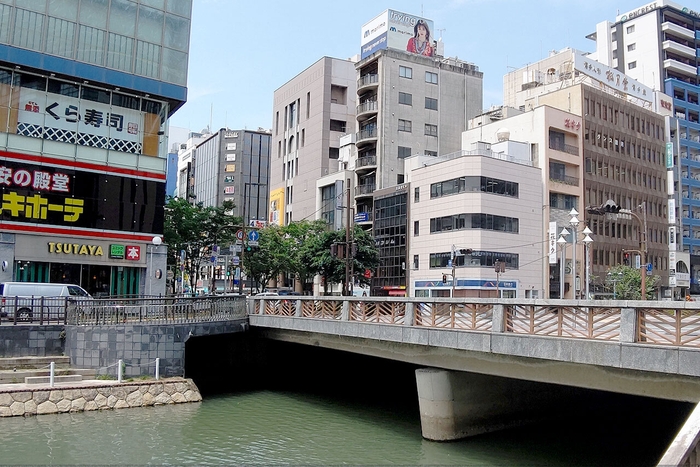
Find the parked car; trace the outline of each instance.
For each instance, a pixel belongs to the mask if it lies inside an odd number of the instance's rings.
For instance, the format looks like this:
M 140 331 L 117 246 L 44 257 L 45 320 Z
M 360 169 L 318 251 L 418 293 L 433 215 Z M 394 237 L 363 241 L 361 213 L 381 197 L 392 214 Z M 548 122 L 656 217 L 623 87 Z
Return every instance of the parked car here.
M 0 316 L 14 319 L 17 315 L 17 320 L 32 321 L 34 317 L 42 313 L 49 319 L 58 319 L 64 317 L 66 305 L 72 298 L 76 301 L 93 299 L 89 293 L 79 286 L 72 284 L 48 283 L 13 282 L 0 283 Z
M 254 295 L 257 297 L 277 297 L 280 295 L 276 292 L 261 292 Z

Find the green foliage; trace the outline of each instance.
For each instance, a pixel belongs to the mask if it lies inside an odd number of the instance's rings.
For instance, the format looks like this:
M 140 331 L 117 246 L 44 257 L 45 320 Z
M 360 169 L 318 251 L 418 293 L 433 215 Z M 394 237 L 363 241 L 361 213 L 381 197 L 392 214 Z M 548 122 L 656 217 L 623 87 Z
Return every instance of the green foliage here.
M 258 292 L 260 287 L 264 290 L 268 282 L 275 277 L 282 271 L 288 263 L 288 259 L 289 255 L 285 248 L 282 228 L 275 226 L 270 226 L 263 229 L 258 230 L 260 236 L 258 249 L 250 252 L 245 252 L 243 256 L 243 268 L 248 278 L 252 278 L 258 284 Z
M 235 233 L 242 218 L 233 216 L 232 211 L 235 206 L 231 201 L 225 201 L 221 207 L 204 207 L 202 203 L 192 204 L 185 199 L 169 197 L 165 209 L 164 241 L 168 246 L 168 265 L 179 274 L 179 259 L 181 249 L 186 251 L 185 271 L 192 285 L 196 284 L 197 279 L 202 263 L 206 264 L 212 253 L 211 247 L 215 244 L 227 246 L 235 240 Z
M 641 288 L 641 273 L 646 274 L 646 271 L 642 269 L 637 269 L 627 266 L 619 265 L 609 269 L 606 279 L 608 289 L 618 300 L 638 300 L 642 299 Z M 646 299 L 653 299 L 654 295 L 654 290 L 659 279 L 659 276 L 646 276 Z
M 288 258 L 285 271 L 293 275 L 303 284 L 306 290 L 313 279 L 318 272 L 314 266 L 312 260 L 322 248 L 322 237 L 326 233 L 328 226 L 326 222 L 322 220 L 311 221 L 303 220 L 298 222 L 294 222 L 282 228 L 283 232 L 285 250 Z

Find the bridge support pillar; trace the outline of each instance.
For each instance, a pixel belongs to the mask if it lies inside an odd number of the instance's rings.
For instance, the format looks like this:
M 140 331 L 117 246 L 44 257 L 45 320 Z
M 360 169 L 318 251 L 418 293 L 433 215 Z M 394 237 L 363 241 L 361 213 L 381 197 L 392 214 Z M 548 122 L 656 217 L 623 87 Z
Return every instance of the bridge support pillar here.
M 522 425 L 547 418 L 553 414 L 555 407 L 562 401 L 557 399 L 568 394 L 568 388 L 540 383 L 472 373 L 427 368 L 416 370 L 416 374 L 422 434 L 424 438 L 437 441 L 450 441 Z

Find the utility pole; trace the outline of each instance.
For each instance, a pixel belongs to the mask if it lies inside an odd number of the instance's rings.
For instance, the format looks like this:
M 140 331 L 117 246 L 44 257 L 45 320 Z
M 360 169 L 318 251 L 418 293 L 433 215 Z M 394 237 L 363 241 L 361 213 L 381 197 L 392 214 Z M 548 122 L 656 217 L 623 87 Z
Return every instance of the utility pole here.
M 346 232 L 345 245 L 345 286 L 343 291 L 343 295 L 347 296 L 351 295 L 352 286 L 351 267 L 351 262 L 353 261 L 351 243 L 350 224 L 351 220 L 350 213 L 350 204 L 351 200 L 350 185 L 351 180 L 349 178 L 345 180 L 347 184 L 346 189 L 347 196 L 346 197 L 346 223 L 345 228 Z

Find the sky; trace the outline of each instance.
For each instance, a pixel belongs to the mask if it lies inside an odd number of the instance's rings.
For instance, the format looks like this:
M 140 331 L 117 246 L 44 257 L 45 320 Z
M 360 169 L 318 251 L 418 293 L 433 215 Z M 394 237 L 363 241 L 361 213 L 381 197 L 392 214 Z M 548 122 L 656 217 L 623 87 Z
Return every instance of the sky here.
M 188 101 L 171 118 L 169 125 L 195 131 L 209 128 L 254 129 L 272 127 L 273 94 L 275 90 L 324 56 L 346 59 L 360 53 L 361 27 L 388 8 L 434 21 L 434 38 L 442 37 L 446 56 L 475 64 L 483 74 L 483 109 L 502 104 L 503 76 L 508 72 L 544 58 L 553 50 L 559 51 L 567 47 L 592 52 L 596 43 L 584 37 L 595 31 L 596 24 L 602 21 L 614 21 L 617 14 L 622 14 L 647 4 L 644 0 L 444 0 L 428 2 L 416 0 L 352 0 L 346 3 L 323 0 L 256 0 L 193 0 L 188 79 Z M 697 0 L 677 0 L 683 6 Z

